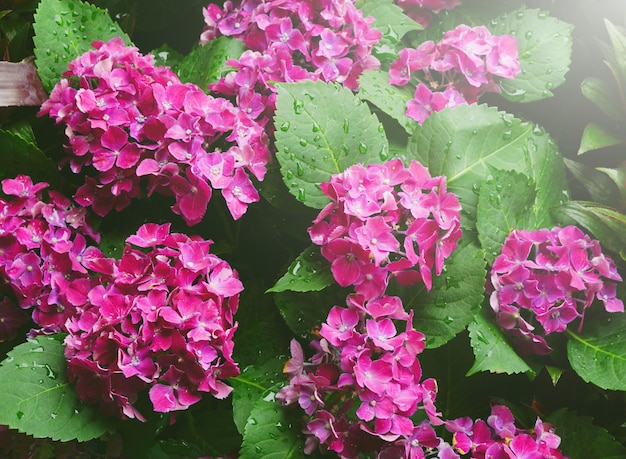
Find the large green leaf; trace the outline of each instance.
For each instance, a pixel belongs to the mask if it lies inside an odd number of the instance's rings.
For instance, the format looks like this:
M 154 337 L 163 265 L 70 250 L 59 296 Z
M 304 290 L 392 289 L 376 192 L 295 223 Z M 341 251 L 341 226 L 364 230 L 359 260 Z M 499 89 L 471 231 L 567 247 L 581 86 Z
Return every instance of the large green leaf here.
M 546 419 L 556 427 L 555 433 L 561 438 L 560 450 L 571 459 L 586 459 L 591 458 L 614 459 L 618 459 L 626 457 L 626 448 L 621 444 L 603 428 L 598 426 L 593 423 L 593 418 L 579 415 L 576 413 L 564 408 L 553 413 Z
M 131 44 L 131 40 L 110 17 L 107 12 L 92 5 L 76 0 L 41 0 L 34 17 L 34 25 L 35 35 L 33 39 L 35 46 L 36 65 L 41 80 L 45 88 L 49 91 L 61 79 L 61 75 L 65 72 L 70 61 L 87 51 L 92 49 L 91 43 L 95 40 L 107 41 L 115 36 L 122 37 L 126 44 Z
M 370 70 L 363 73 L 359 79 L 360 96 L 394 119 L 403 127 L 408 134 L 412 133 L 417 125 L 417 122 L 405 114 L 407 107 L 407 102 L 413 98 L 413 93 L 409 86 L 400 87 L 388 84 L 389 74 L 381 70 Z
M 492 318 L 487 317 L 486 311 L 482 311 L 475 316 L 473 321 L 468 328 L 470 337 L 470 341 L 475 357 L 474 363 L 468 371 L 466 377 L 479 372 L 503 373 L 507 374 L 524 373 L 534 374 L 532 368 L 520 357 L 506 340 L 503 333 L 502 329 L 494 323 Z
M 301 433 L 300 421 L 301 417 L 300 411 L 280 406 L 274 397 L 279 387 L 275 386 L 263 393 L 262 397 L 256 401 L 245 426 L 242 445 L 238 459 L 306 459 L 303 450 L 304 443 Z
M 345 306 L 345 299 L 348 293 L 348 289 L 342 289 L 333 285 L 320 291 L 301 292 L 285 291 L 274 294 L 276 305 L 289 328 L 297 335 L 303 338 L 310 338 L 313 331 L 319 327 L 321 323 L 325 321 L 330 310 L 334 305 Z
M 579 155 L 586 153 L 586 152 L 617 145 L 624 143 L 624 138 L 595 123 L 589 123 L 585 128 L 582 135 L 581 144 L 578 151 Z
M 302 252 L 290 266 L 287 271 L 276 283 L 273 287 L 267 290 L 267 292 L 298 291 L 297 292 L 319 291 L 334 283 L 334 279 L 330 270 L 330 265 L 326 259 L 322 257 L 317 246 L 310 246 Z
M 182 60 L 174 70 L 182 81 L 193 83 L 205 90 L 209 84 L 217 82 L 229 72 L 235 70 L 225 63 L 230 59 L 238 59 L 245 49 L 243 42 L 235 38 L 223 36 L 210 41 L 207 45 L 197 47 Z
M 9 178 L 13 178 L 19 174 L 25 174 L 30 176 L 35 182 L 40 181 L 45 181 L 53 185 L 58 181 L 58 173 L 56 170 L 56 165 L 33 143 L 18 133 L 4 130 L 0 130 L 0 179 Z
M 612 169 L 605 170 L 586 165 L 580 162 L 564 158 L 564 164 L 577 182 L 585 188 L 591 199 L 599 204 L 608 206 L 615 205 L 620 202 L 620 191 L 618 187 L 619 179 L 614 181 L 615 176 L 610 175 L 616 172 Z
M 368 106 L 348 89 L 336 84 L 329 84 L 321 82 L 304 81 L 306 82 L 276 84 L 278 91 L 275 116 L 277 157 L 281 167 L 281 173 L 289 191 L 307 206 L 320 209 L 330 201 L 319 188 L 319 184 L 330 180 L 331 176 L 341 172 L 348 167 L 357 163 L 377 163 L 389 159 L 389 148 L 383 126 L 369 110 Z
M 522 71 L 513 79 L 500 79 L 500 85 L 503 96 L 510 100 L 521 102 L 530 102 L 553 96 L 552 90 L 563 83 L 571 61 L 572 45 L 572 32 L 573 26 L 549 15 L 547 12 L 537 9 L 523 9 L 503 15 L 490 23 L 490 29 L 492 33 L 501 35 L 506 34 L 514 34 L 518 42 L 519 57 Z
M 430 348 L 438 347 L 446 343 L 467 327 L 477 313 L 484 298 L 484 285 L 486 273 L 482 250 L 468 242 L 461 242 L 452 255 L 446 262 L 445 269 L 439 277 L 434 277 L 432 289 L 428 293 L 423 287 L 397 288 L 406 309 L 414 309 L 414 324 L 415 328 L 426 335 L 426 345 Z
M 472 228 L 475 221 L 479 189 L 483 179 L 489 179 L 492 169 L 515 170 L 533 180 L 537 190 L 534 211 L 539 226 L 549 226 L 552 220 L 549 209 L 568 199 L 563 161 L 556 149 L 556 145 L 543 129 L 487 106 L 474 104 L 460 106 L 432 114 L 422 126 L 418 126 L 409 142 L 407 155 L 409 159 L 417 159 L 427 167 L 432 175 L 447 175 L 448 190 L 458 195 L 462 208 L 462 221 L 465 227 Z
M 592 102 L 611 120 L 615 122 L 624 122 L 624 111 L 619 102 L 619 98 L 615 98 L 618 91 L 617 86 L 611 87 L 605 81 L 595 77 L 587 77 L 581 84 L 581 90 L 583 95 Z
M 396 42 L 406 34 L 411 31 L 422 30 L 423 26 L 416 22 L 404 13 L 402 9 L 390 0 L 359 0 L 355 5 L 363 11 L 365 17 L 371 16 L 376 19 L 373 26 L 381 32 L 384 36 Z
M 567 349 L 568 358 L 572 367 L 583 380 L 605 389 L 626 391 L 626 335 L 624 331 L 626 326 L 626 318 L 624 314 L 604 314 L 591 320 L 585 321 L 584 329 L 580 334 L 567 329 L 567 334 L 569 338 Z
M 617 26 L 607 19 L 605 19 L 605 25 L 614 51 L 615 61 L 620 71 L 622 82 L 626 81 L 626 31 L 623 27 Z
M 62 344 L 56 337 L 46 336 L 39 336 L 15 347 L 0 365 L 0 423 L 38 438 L 50 438 L 54 440 L 67 441 L 71 440 L 86 441 L 100 436 L 110 430 L 109 422 L 95 407 L 83 405 L 66 377 L 66 363 Z
M 246 424 L 255 404 L 269 388 L 282 378 L 282 370 L 284 363 L 284 359 L 273 359 L 267 361 L 260 365 L 256 366 L 252 365 L 245 368 L 239 375 L 228 380 L 229 384 L 233 387 L 232 399 L 233 411 L 233 419 L 239 433 L 243 434 L 245 429 Z
M 498 254 L 505 239 L 512 229 L 535 229 L 535 219 L 532 210 L 536 195 L 535 187 L 528 177 L 513 171 L 492 170 L 493 174 L 480 185 L 477 207 L 477 223 L 478 237 L 485 254 L 487 261 L 490 265 Z

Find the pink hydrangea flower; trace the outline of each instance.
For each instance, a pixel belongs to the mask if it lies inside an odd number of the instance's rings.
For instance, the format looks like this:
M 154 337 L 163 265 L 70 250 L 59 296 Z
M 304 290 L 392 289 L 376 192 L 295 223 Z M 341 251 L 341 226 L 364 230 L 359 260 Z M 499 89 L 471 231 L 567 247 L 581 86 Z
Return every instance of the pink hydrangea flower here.
M 67 160 L 73 173 L 86 172 L 85 183 L 78 190 L 75 197 L 79 204 L 91 207 L 97 215 L 104 216 L 114 209 L 118 211 L 126 207 L 144 190 L 149 195 L 158 193 L 174 197 L 173 212 L 181 216 L 190 226 L 199 223 L 204 216 L 213 188 L 221 191 L 234 218 L 239 219 L 246 211 L 248 204 L 259 200 L 259 196 L 250 179 L 263 180 L 269 159 L 268 140 L 262 125 L 251 118 L 246 107 L 240 109 L 225 99 L 208 95 L 194 84 L 183 84 L 169 68 L 155 67 L 152 56 L 142 56 L 135 47 L 125 46 L 119 37 L 106 42 L 93 42 L 94 50 L 85 53 L 70 63 L 64 78 L 53 89 L 49 99 L 42 105 L 39 115 L 47 115 L 66 126 L 65 132 L 68 137 Z M 217 173 L 205 163 L 217 164 L 216 155 L 230 167 L 221 167 Z M 245 192 L 234 194 L 232 182 L 245 183 Z M 255 100 L 254 104 L 259 105 L 263 101 Z
M 414 48 L 406 48 L 399 51 L 398 57 L 391 65 L 389 72 L 389 84 L 403 86 L 413 81 L 416 87 L 413 98 L 407 102 L 406 115 L 422 124 L 431 113 L 440 111 L 447 107 L 451 108 L 463 103 L 474 103 L 483 92 L 499 92 L 498 79 L 505 78 L 511 79 L 521 72 L 516 38 L 509 35 L 493 36 L 485 26 L 472 27 L 462 24 L 447 32 L 438 43 L 427 41 Z M 415 1 L 399 1 L 400 6 L 412 4 L 414 7 L 425 8 L 425 3 Z M 441 3 L 431 6 L 434 10 L 445 7 Z
M 623 301 L 616 297 L 616 283 L 622 280 L 613 261 L 602 252 L 599 242 L 592 239 L 575 226 L 530 231 L 514 229 L 505 240 L 501 253 L 494 261 L 491 273 L 491 283 L 494 289 L 490 298 L 490 303 L 499 324 L 515 336 L 517 341 L 528 353 L 546 353 L 551 351 L 542 335 L 563 332 L 571 322 L 580 319 L 579 330 L 583 325 L 585 311 L 597 300 L 602 303 L 607 312 L 624 312 Z
M 86 210 L 71 204 L 69 199 L 54 191 L 43 192 L 49 185 L 44 182 L 34 184 L 29 176 L 19 175 L 15 178 L 2 180 L 2 190 L 8 198 L 0 200 L 0 273 L 7 287 L 4 293 L 13 298 L 21 310 L 32 310 L 32 319 L 39 328 L 31 333 L 52 333 L 65 331 L 65 321 L 74 314 L 78 305 L 84 297 L 83 291 L 98 280 L 91 278 L 81 260 L 88 241 L 99 242 L 99 236 L 88 221 Z M 7 296 L 0 304 L 0 335 L 6 339 L 12 338 L 19 327 L 27 322 L 27 315 L 15 309 Z
M 120 260 L 107 260 L 95 247 L 86 266 L 101 272 L 97 282 L 85 296 L 85 301 L 77 307 L 77 313 L 67 320 L 66 354 L 69 378 L 75 383 L 79 397 L 86 403 L 97 403 L 107 412 L 122 417 L 144 419 L 134 405 L 139 393 L 147 389 L 155 411 L 166 412 L 185 409 L 200 400 L 204 391 L 218 398 L 225 398 L 233 390 L 222 381 L 240 372 L 233 358 L 233 336 L 237 326 L 233 316 L 237 310 L 239 294 L 243 288 L 236 272 L 224 261 L 210 253 L 211 242 L 168 231 L 171 226 L 148 223 L 127 239 L 127 244 Z M 135 249 L 132 243 L 146 250 Z
M 461 234 L 460 225 L 460 206 L 457 198 L 446 190 L 445 177 L 432 177 L 422 165 L 415 161 L 406 169 L 399 160 L 392 160 L 383 165 L 375 164 L 367 166 L 355 165 L 332 177 L 331 181 L 321 185 L 322 191 L 333 200 L 322 210 L 309 229 L 309 233 L 313 242 L 321 246 L 321 253 L 331 264 L 331 270 L 338 283 L 343 286 L 354 285 L 357 293 L 367 295 L 369 300 L 379 296 L 393 277 L 403 284 L 414 284 L 421 279 L 429 290 L 432 285 L 432 271 L 434 267 L 437 275 L 441 273 L 445 259 L 452 253 Z M 372 285 L 373 280 L 380 286 Z

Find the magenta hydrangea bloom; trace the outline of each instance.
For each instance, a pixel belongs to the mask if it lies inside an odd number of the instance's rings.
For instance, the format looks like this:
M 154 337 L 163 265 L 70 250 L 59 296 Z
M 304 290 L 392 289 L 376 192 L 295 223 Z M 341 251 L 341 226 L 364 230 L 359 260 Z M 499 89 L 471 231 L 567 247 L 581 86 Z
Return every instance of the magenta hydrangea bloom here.
M 210 87 L 215 93 L 235 98 L 237 106 L 263 125 L 272 122 L 276 96 L 275 82 L 294 82 L 303 80 L 337 82 L 351 89 L 358 88 L 358 78 L 365 70 L 377 68 L 381 65 L 372 54 L 372 49 L 382 37 L 381 33 L 371 25 L 375 18 L 365 16 L 356 8 L 354 0 L 295 0 L 287 2 L 283 0 L 260 1 L 254 0 L 226 1 L 222 8 L 212 3 L 203 10 L 206 25 L 199 42 L 205 44 L 220 36 L 232 36 L 241 39 L 248 49 L 239 59 L 226 62 L 236 69 Z
M 84 262 L 86 267 L 98 275 L 98 283 L 87 292 L 84 303 L 77 307 L 77 313 L 68 319 L 66 327 L 69 334 L 65 340 L 69 379 L 76 385 L 78 396 L 86 403 L 98 403 L 105 412 L 122 417 L 144 419 L 134 405 L 140 391 L 147 390 L 155 411 L 166 412 L 185 409 L 200 400 L 204 391 L 218 398 L 225 398 L 233 389 L 223 382 L 227 378 L 239 374 L 239 369 L 232 357 L 234 333 L 237 327 L 233 317 L 238 307 L 239 295 L 243 288 L 237 274 L 225 261 L 210 253 L 210 241 L 169 232 L 170 224 L 160 225 L 148 223 L 127 239 L 127 244 L 120 261 L 106 259 L 99 250 L 94 248 Z
M 490 302 L 499 324 L 513 335 L 523 352 L 544 354 L 552 351 L 543 336 L 563 332 L 571 322 L 579 319 L 579 331 L 582 327 L 585 311 L 596 301 L 600 301 L 607 312 L 624 312 L 623 301 L 616 297 L 616 286 L 622 279 L 613 260 L 602 253 L 599 242 L 592 239 L 576 226 L 561 227 L 531 231 L 514 230 L 507 236 L 500 255 L 494 260 L 491 273 L 492 292 Z
M 383 314 L 378 306 L 376 319 L 368 314 L 370 307 L 361 295 L 353 294 L 348 297 L 347 307 L 334 306 L 321 328 L 318 339 L 311 344 L 316 351 L 309 364 L 304 365 L 304 354 L 298 342 L 292 341 L 292 358 L 284 368 L 291 382 L 276 397 L 285 404 L 298 403 L 309 417 L 304 431 L 310 449 L 320 446 L 324 450 L 335 451 L 341 458 L 356 458 L 359 452 L 409 438 L 424 429 L 413 424 L 411 416 L 422 409 L 435 425 L 442 423 L 435 407 L 436 383 L 429 379 L 422 381 L 421 367 L 417 357 L 424 349 L 424 335 L 412 328 L 412 314 L 405 313 L 397 297 L 380 297 L 377 302 L 388 302 L 394 306 L 386 309 L 387 313 Z M 437 438 L 428 444 L 439 445 Z M 396 308 L 399 302 L 402 313 Z M 401 330 L 397 327 L 402 322 Z
M 560 444 L 560 437 L 554 433 L 554 427 L 538 418 L 533 429 L 522 429 L 517 427 L 512 413 L 509 408 L 503 405 L 493 405 L 487 423 L 480 419 L 474 420 L 467 418 L 463 418 L 447 421 L 445 425 L 447 430 L 453 433 L 453 447 L 455 452 L 460 454 L 464 457 L 478 458 L 527 459 L 567 459 L 558 448 Z
M 86 52 L 70 63 L 64 78 L 54 87 L 48 100 L 42 105 L 39 115 L 47 115 L 64 125 L 68 140 L 66 161 L 75 174 L 85 170 L 88 175 L 74 197 L 80 205 L 91 207 L 97 215 L 104 216 L 112 210 L 121 210 L 142 193 L 174 196 L 173 212 L 181 216 L 190 225 L 201 222 L 214 188 L 222 191 L 233 218 L 241 218 L 249 204 L 260 199 L 251 179 L 263 180 L 269 158 L 268 138 L 262 125 L 253 120 L 246 108 L 236 107 L 227 100 L 209 95 L 193 84 L 183 84 L 168 67 L 155 67 L 152 56 L 142 56 L 135 47 L 126 46 L 119 37 L 106 42 L 93 42 L 94 50 Z M 236 188 L 243 190 L 240 194 L 232 191 Z M 219 162 L 231 167 L 218 167 Z
M 88 221 L 85 209 L 72 205 L 69 199 L 54 191 L 43 192 L 49 185 L 44 182 L 34 184 L 29 176 L 19 175 L 13 179 L 2 180 L 2 189 L 7 199 L 0 199 L 0 275 L 4 282 L 3 293 L 14 299 L 21 310 L 32 310 L 32 319 L 39 328 L 31 333 L 56 333 L 65 330 L 65 321 L 75 313 L 76 307 L 85 300 L 85 292 L 94 283 L 81 261 L 88 242 L 99 242 L 99 236 Z M 12 338 L 18 328 L 26 322 L 28 316 L 16 310 L 9 299 L 5 298 L 0 304 L 0 341 Z
M 421 280 L 429 291 L 432 285 L 432 271 L 438 276 L 443 269 L 444 261 L 452 253 L 461 234 L 460 223 L 460 204 L 455 195 L 447 192 L 445 176 L 431 177 L 428 171 L 417 161 L 412 161 L 407 169 L 397 158 L 384 164 L 355 165 L 332 177 L 330 181 L 321 185 L 322 190 L 331 200 L 314 221 L 309 231 L 312 241 L 321 247 L 321 253 L 331 264 L 331 270 L 337 282 L 343 286 L 354 286 L 356 292 L 365 296 L 369 300 L 381 296 L 392 277 L 404 285 L 412 285 Z
M 521 72 L 516 39 L 511 35 L 493 36 L 485 26 L 470 27 L 462 24 L 444 34 L 440 42 L 425 41 L 416 48 L 406 48 L 399 51 L 398 56 L 389 69 L 389 84 L 403 86 L 413 82 L 416 87 L 413 99 L 408 101 L 406 115 L 422 124 L 431 113 L 440 111 L 447 107 L 451 108 L 463 103 L 474 103 L 483 92 L 500 92 L 498 80 L 504 78 L 511 79 Z M 414 2 L 399 2 L 399 4 L 416 3 Z

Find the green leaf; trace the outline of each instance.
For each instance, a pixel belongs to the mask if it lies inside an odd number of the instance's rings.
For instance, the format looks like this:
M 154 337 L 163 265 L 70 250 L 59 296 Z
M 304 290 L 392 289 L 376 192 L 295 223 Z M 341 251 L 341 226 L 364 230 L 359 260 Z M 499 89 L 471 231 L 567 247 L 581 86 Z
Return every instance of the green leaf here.
M 605 25 L 614 51 L 615 61 L 621 73 L 621 81 L 626 81 L 626 30 L 622 27 L 615 25 L 607 19 L 605 19 Z
M 492 176 L 480 185 L 477 207 L 477 223 L 478 237 L 485 254 L 487 262 L 491 264 L 500 251 L 504 241 L 512 229 L 535 229 L 535 219 L 532 210 L 536 195 L 535 187 L 531 180 L 526 176 L 513 171 L 494 171 Z
M 548 373 L 553 386 L 556 387 L 561 377 L 565 371 L 563 368 L 556 367 L 554 366 L 546 365 L 546 370 Z
M 599 204 L 609 206 L 618 204 L 620 199 L 620 192 L 616 180 L 614 180 L 612 174 L 616 171 L 612 169 L 607 170 L 591 167 L 579 162 L 564 158 L 564 163 L 568 170 L 573 176 L 585 189 L 593 201 L 595 201 Z
M 513 79 L 501 79 L 499 83 L 504 97 L 510 100 L 520 102 L 529 102 L 543 99 L 554 96 L 552 91 L 563 83 L 571 61 L 572 47 L 572 32 L 573 26 L 558 19 L 549 16 L 547 12 L 537 9 L 522 9 L 506 14 L 491 22 L 490 29 L 492 33 L 500 35 L 507 34 L 515 35 L 518 42 L 518 51 L 522 72 Z
M 281 166 L 281 175 L 290 192 L 299 200 L 310 207 L 321 209 L 330 201 L 319 188 L 319 184 L 330 180 L 331 176 L 341 172 L 350 166 L 358 163 L 369 164 L 389 160 L 389 148 L 383 126 L 369 110 L 368 106 L 348 89 L 336 84 L 329 84 L 322 82 L 305 81 L 296 83 L 281 83 L 276 85 L 278 90 L 275 116 L 277 159 Z
M 174 70 L 182 81 L 193 83 L 206 91 L 208 85 L 217 82 L 228 73 L 234 69 L 226 64 L 226 61 L 230 59 L 238 59 L 246 48 L 242 41 L 231 37 L 222 36 L 211 41 L 207 45 L 197 47 L 182 60 Z
M 298 292 L 286 291 L 275 294 L 275 303 L 288 327 L 297 335 L 303 338 L 310 338 L 312 331 L 316 329 L 320 324 L 326 320 L 329 310 L 335 305 L 345 305 L 345 299 L 347 295 L 347 289 L 342 289 L 335 287 L 330 287 L 318 292 Z
M 447 175 L 448 190 L 458 195 L 462 208 L 462 222 L 464 227 L 473 228 L 480 185 L 491 173 L 491 169 L 514 170 L 529 177 L 536 184 L 537 194 L 534 212 L 537 217 L 537 226 L 549 226 L 551 219 L 549 209 L 567 199 L 565 171 L 562 159 L 556 150 L 556 145 L 543 129 L 487 106 L 474 104 L 460 106 L 431 114 L 422 126 L 418 126 L 409 142 L 407 153 L 408 159 L 417 159 L 429 169 L 431 175 Z
M 263 397 L 257 400 L 246 423 L 239 459 L 305 459 L 303 448 L 304 442 L 302 437 L 300 424 L 301 416 L 299 409 L 294 410 L 283 407 L 276 402 L 274 396 L 279 387 L 276 386 L 264 393 Z
M 82 405 L 76 393 L 66 378 L 66 363 L 63 346 L 58 337 L 46 336 L 39 336 L 15 347 L 0 365 L 0 423 L 38 438 L 50 438 L 54 440 L 67 441 L 75 439 L 79 441 L 87 441 L 98 437 L 110 430 L 109 422 L 95 407 Z
M 151 53 L 154 57 L 154 62 L 156 66 L 166 66 L 171 68 L 175 68 L 182 60 L 184 56 L 177 51 L 166 44 L 165 44 L 160 47 L 151 51 Z
M 592 458 L 617 459 L 626 457 L 626 448 L 622 445 L 611 435 L 603 428 L 593 424 L 593 418 L 579 415 L 575 412 L 563 408 L 551 414 L 551 415 L 546 419 L 556 427 L 555 433 L 561 438 L 560 450 L 565 455 L 571 459 L 585 459 Z
M 244 369 L 241 374 L 228 380 L 229 384 L 233 387 L 232 399 L 233 411 L 233 419 L 238 431 L 243 434 L 248 419 L 256 401 L 272 386 L 282 377 L 282 369 L 284 365 L 284 359 L 272 359 L 258 366 L 249 366 Z
M 76 0 L 41 0 L 35 14 L 33 27 L 35 32 L 33 39 L 35 46 L 34 52 L 39 76 L 45 88 L 50 91 L 62 76 L 71 60 L 92 49 L 91 43 L 95 40 L 107 41 L 114 37 L 121 37 L 128 46 L 132 43 L 130 39 L 110 17 L 107 12 L 87 3 Z
M 506 340 L 502 329 L 494 322 L 492 318 L 487 317 L 487 313 L 483 310 L 475 316 L 473 321 L 468 327 L 470 339 L 470 343 L 475 355 L 475 359 L 474 363 L 465 376 L 469 376 L 479 372 L 503 373 L 507 374 L 526 373 L 534 374 L 532 368 L 520 357 Z
M 617 145 L 624 143 L 624 139 L 617 136 L 608 131 L 607 129 L 595 123 L 589 123 L 585 128 L 582 135 L 581 144 L 578 151 L 578 155 L 580 155 L 590 151 Z
M 556 219 L 565 224 L 571 224 L 581 226 L 587 231 L 593 234 L 602 244 L 605 247 L 616 253 L 623 253 L 626 245 L 626 215 L 622 214 L 611 208 L 601 206 L 594 202 L 578 201 L 571 201 L 553 209 L 553 213 Z
M 17 132 L 0 130 L 0 178 L 13 178 L 19 174 L 24 174 L 28 175 L 36 182 L 45 181 L 53 185 L 57 183 L 58 179 L 58 174 L 56 166 L 36 145 Z
M 597 106 L 608 118 L 614 122 L 624 122 L 624 113 L 619 103 L 618 91 L 617 87 L 610 88 L 606 82 L 598 78 L 592 77 L 587 77 L 581 84 L 581 90 L 583 95 Z
M 587 321 L 586 320 L 583 332 L 577 333 L 570 330 L 566 330 L 568 338 L 567 351 L 569 361 L 572 367 L 582 379 L 604 389 L 626 391 L 626 336 L 624 332 L 626 325 L 626 316 L 622 314 L 610 314 L 606 313 Z
M 426 346 L 430 348 L 436 348 L 446 343 L 467 327 L 477 313 L 484 298 L 484 285 L 486 273 L 482 250 L 471 243 L 461 240 L 451 257 L 446 261 L 444 272 L 438 277 L 434 277 L 431 291 L 427 292 L 423 287 L 404 288 L 396 287 L 406 309 L 414 309 L 414 324 L 415 328 L 426 335 Z
M 334 283 L 334 281 L 328 261 L 322 257 L 317 246 L 310 246 L 301 253 L 289 267 L 286 274 L 282 276 L 272 288 L 268 289 L 266 293 L 269 292 L 295 291 L 299 292 L 318 291 Z
M 408 134 L 412 133 L 417 125 L 416 121 L 406 115 L 407 102 L 413 98 L 412 90 L 407 86 L 400 87 L 389 84 L 388 81 L 389 76 L 387 72 L 380 70 L 370 70 L 363 73 L 359 79 L 359 96 L 375 105 L 379 109 L 397 121 L 405 130 Z
M 393 42 L 397 42 L 408 32 L 424 29 L 422 25 L 416 22 L 404 13 L 404 11 L 391 0 L 361 0 L 356 3 L 357 8 L 363 11 L 364 17 L 371 16 L 377 19 L 372 25 L 382 33 L 385 38 L 389 38 Z

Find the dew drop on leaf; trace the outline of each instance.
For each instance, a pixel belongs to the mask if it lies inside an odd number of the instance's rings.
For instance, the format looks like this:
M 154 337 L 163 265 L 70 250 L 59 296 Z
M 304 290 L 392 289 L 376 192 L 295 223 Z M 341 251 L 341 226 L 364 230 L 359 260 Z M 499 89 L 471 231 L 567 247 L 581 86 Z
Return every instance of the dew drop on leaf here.
M 280 126 L 280 130 L 284 132 L 288 131 L 290 127 L 290 122 L 288 121 L 284 121 Z
M 483 343 L 488 345 L 489 343 L 489 342 L 485 337 L 483 333 L 479 330 L 476 333 L 476 335 L 477 339 Z
M 301 114 L 304 110 L 304 103 L 302 100 L 294 99 L 294 105 L 293 103 L 295 115 L 296 114 Z
M 367 145 L 361 142 L 358 147 L 360 153 L 364 154 L 367 153 L 368 148 Z
M 349 132 L 349 123 L 348 119 L 344 119 L 343 125 L 343 129 L 346 134 Z

